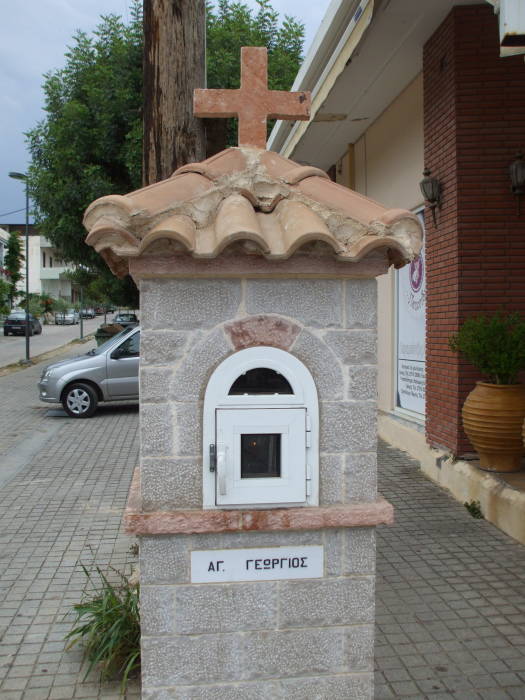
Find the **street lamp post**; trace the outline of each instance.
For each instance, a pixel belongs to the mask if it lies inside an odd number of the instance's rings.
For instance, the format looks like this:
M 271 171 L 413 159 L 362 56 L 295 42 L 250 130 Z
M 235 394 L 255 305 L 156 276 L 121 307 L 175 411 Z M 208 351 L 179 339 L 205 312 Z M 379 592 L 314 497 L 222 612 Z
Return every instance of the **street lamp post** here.
M 25 360 L 28 364 L 30 360 L 29 309 L 29 224 L 29 194 L 27 180 L 27 175 L 23 173 L 13 171 L 8 173 L 10 178 L 24 181 L 25 185 L 26 206 L 25 207 L 25 247 L 26 269 L 26 301 L 25 308 L 26 312 L 25 325 L 26 353 Z
M 82 340 L 84 336 L 83 331 L 83 312 L 84 308 L 83 293 L 83 288 L 84 287 L 80 286 L 80 311 L 79 315 L 80 327 L 80 339 Z

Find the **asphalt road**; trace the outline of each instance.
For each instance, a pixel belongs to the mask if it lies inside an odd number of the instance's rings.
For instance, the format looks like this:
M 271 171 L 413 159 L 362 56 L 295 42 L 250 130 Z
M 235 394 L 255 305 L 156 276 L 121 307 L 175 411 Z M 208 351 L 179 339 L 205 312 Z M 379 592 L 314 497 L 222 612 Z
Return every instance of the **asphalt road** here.
M 80 336 L 80 324 L 76 325 L 43 325 L 42 334 L 30 336 L 30 358 L 63 346 Z M 0 368 L 17 362 L 25 358 L 25 336 L 5 336 L 0 333 Z M 84 319 L 83 323 L 85 336 L 92 333 L 103 323 L 103 316 L 98 316 L 94 319 Z

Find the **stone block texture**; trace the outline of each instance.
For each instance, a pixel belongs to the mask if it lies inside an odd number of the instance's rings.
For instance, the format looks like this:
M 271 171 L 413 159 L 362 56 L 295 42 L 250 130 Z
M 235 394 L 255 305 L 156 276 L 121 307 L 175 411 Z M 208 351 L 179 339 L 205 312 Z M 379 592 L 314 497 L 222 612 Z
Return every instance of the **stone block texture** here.
M 141 325 L 147 330 L 186 330 L 212 327 L 235 316 L 241 302 L 241 280 L 216 279 L 203 281 L 194 279 L 174 279 L 172 280 L 147 280 L 141 282 Z
M 175 535 L 143 538 L 141 553 L 141 601 L 144 615 L 142 645 L 144 697 L 163 697 L 162 692 L 171 692 L 173 697 L 270 698 L 302 697 L 306 700 L 323 697 L 371 699 L 373 654 L 374 588 L 375 545 L 372 527 L 290 533 L 282 532 L 276 539 L 269 533 L 205 535 Z M 326 553 L 324 578 L 317 579 L 201 584 L 190 584 L 190 552 L 204 547 L 212 549 L 297 543 L 324 544 Z
M 264 279 L 262 280 L 247 280 L 246 299 L 246 310 L 248 314 L 278 314 L 289 317 L 301 325 L 319 328 L 342 328 L 344 323 L 343 300 L 345 282 L 338 280 L 320 280 L 294 279 L 288 280 Z
M 375 499 L 376 398 L 376 280 L 253 279 L 241 280 L 211 279 L 149 280 L 140 283 L 143 306 L 142 357 L 140 380 L 141 410 L 141 487 L 144 510 L 151 511 L 202 507 L 202 415 L 204 394 L 211 374 L 224 359 L 240 349 L 267 344 L 280 347 L 296 356 L 312 373 L 318 392 L 320 417 L 320 506 Z
M 141 539 L 141 588 L 143 619 L 143 697 L 156 700 L 174 697 L 231 700 L 342 698 L 364 700 L 372 697 L 372 676 L 375 562 L 374 527 L 292 532 L 265 532 L 148 536 Z M 196 279 L 150 280 L 142 281 L 143 357 L 141 372 L 141 507 L 148 512 L 202 508 L 202 415 L 204 394 L 211 373 L 227 357 L 242 348 L 264 345 L 279 347 L 295 355 L 310 371 L 318 389 L 320 420 L 320 505 L 338 505 L 376 499 L 376 280 L 278 279 Z M 322 579 L 200 584 L 190 584 L 191 550 L 286 546 L 322 543 L 325 554 L 325 571 Z
M 184 353 L 184 349 L 189 337 L 189 332 L 165 330 L 159 331 L 142 329 L 141 334 L 140 360 L 142 368 L 152 365 L 161 365 L 168 366 L 171 370 L 179 359 L 180 360 Z

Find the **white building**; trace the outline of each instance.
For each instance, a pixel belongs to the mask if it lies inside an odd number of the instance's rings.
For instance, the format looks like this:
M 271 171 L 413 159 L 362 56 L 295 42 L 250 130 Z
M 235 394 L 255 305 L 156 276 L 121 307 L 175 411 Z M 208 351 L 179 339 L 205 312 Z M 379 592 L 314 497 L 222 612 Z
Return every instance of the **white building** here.
M 8 237 L 8 232 L 1 228 L 0 229 L 0 268 L 3 268 L 5 252 L 6 252 Z
M 65 274 L 70 268 L 61 260 L 59 255 L 49 240 L 35 232 L 33 225 L 31 225 L 28 241 L 29 253 L 28 257 L 29 269 L 29 293 L 47 294 L 55 298 L 61 297 L 70 301 L 74 295 L 72 284 Z M 16 230 L 21 233 L 23 253 L 25 257 L 25 249 L 24 224 L 4 224 L 4 228 L 0 228 L 0 267 L 3 266 L 10 231 Z M 26 283 L 26 272 L 27 268 L 25 260 L 22 267 L 23 278 L 18 285 L 19 290 L 25 291 Z
M 38 236 L 39 242 L 38 250 L 34 255 L 38 254 L 39 258 L 39 263 L 34 265 L 35 273 L 31 274 L 31 260 L 30 263 L 30 285 L 33 278 L 35 287 L 38 283 L 40 287 L 40 293 L 47 294 L 55 298 L 61 297 L 66 299 L 71 300 L 73 292 L 72 283 L 65 275 L 70 269 L 60 258 L 50 241 L 42 236 Z M 38 276 L 38 280 L 34 278 Z

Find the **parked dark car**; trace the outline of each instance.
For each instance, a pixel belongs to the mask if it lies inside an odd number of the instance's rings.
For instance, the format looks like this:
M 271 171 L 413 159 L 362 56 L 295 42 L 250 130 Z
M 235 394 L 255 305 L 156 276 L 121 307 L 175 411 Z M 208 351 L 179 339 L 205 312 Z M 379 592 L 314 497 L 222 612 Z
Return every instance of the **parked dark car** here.
M 19 312 L 13 312 L 4 320 L 4 336 L 11 334 L 25 335 L 26 331 L 26 314 L 23 310 Z M 40 321 L 31 314 L 29 314 L 29 335 L 38 334 L 42 334 L 42 327 Z
M 113 323 L 118 324 L 124 327 L 133 326 L 139 323 L 137 316 L 132 313 L 122 312 L 114 316 Z

